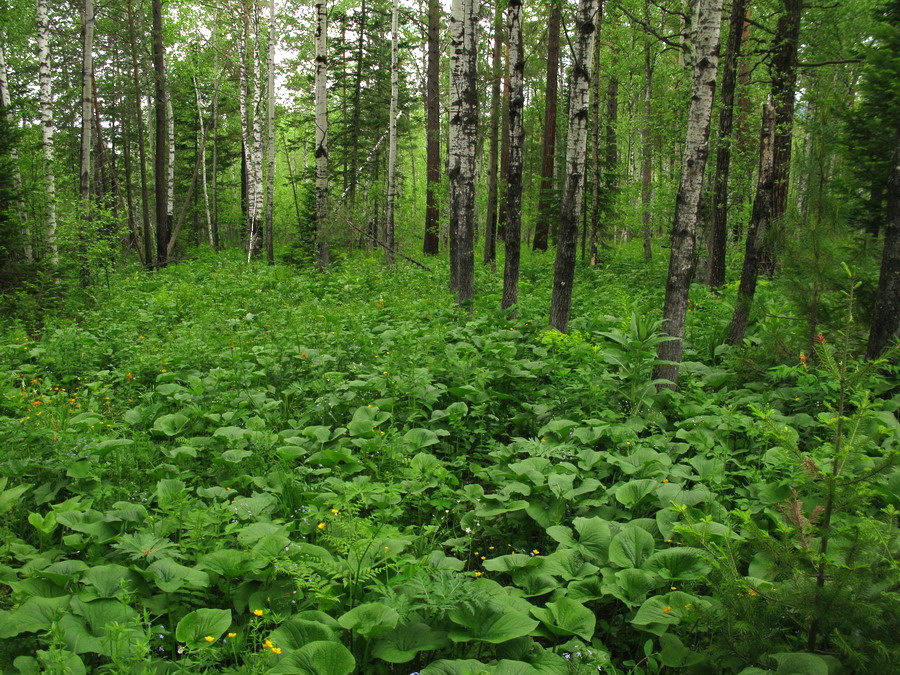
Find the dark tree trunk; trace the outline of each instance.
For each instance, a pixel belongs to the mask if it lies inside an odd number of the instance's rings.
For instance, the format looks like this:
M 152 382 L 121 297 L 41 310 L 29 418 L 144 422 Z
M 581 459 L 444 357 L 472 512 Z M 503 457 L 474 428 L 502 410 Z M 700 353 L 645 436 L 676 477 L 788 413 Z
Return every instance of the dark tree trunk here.
M 882 352 L 900 337 L 900 135 L 893 159 L 893 165 L 887 187 L 887 217 L 885 225 L 882 261 L 866 357 L 870 359 L 878 358 Z
M 559 68 L 561 9 L 559 0 L 553 0 L 549 18 L 544 127 L 542 173 L 538 209 L 538 214 L 533 243 L 533 250 L 547 251 L 549 234 L 553 217 L 552 210 L 554 183 L 554 169 L 557 114 L 558 72 Z
M 601 218 L 601 196 L 602 164 L 600 142 L 602 123 L 600 113 L 601 90 L 600 85 L 599 68 L 601 49 L 600 30 L 601 32 L 603 11 L 602 2 L 597 14 L 594 47 L 594 58 L 595 70 L 592 85 L 592 110 L 593 124 L 591 140 L 593 162 L 592 173 L 592 194 L 590 216 L 589 221 L 590 265 L 597 265 L 597 237 L 598 229 Z
M 651 217 L 650 209 L 651 195 L 652 161 L 652 153 L 650 128 L 651 122 L 653 65 L 649 42 L 644 48 L 645 83 L 644 98 L 644 117 L 641 132 L 641 188 L 643 252 L 645 260 L 650 260 L 652 256 L 651 229 L 650 225 Z
M 508 118 L 509 151 L 508 176 L 506 199 L 505 263 L 502 308 L 507 309 L 518 303 L 518 284 L 521 237 L 521 209 L 524 133 L 523 115 L 524 109 L 524 59 L 522 37 L 522 0 L 509 0 L 508 6 L 509 48 L 509 95 Z
M 366 0 L 362 0 L 360 8 L 360 14 L 358 30 L 358 39 L 354 80 L 354 90 L 352 102 L 351 129 L 350 165 L 348 175 L 348 202 L 351 206 L 355 205 L 359 162 L 359 142 L 360 134 L 355 131 L 359 129 L 361 110 L 361 93 L 363 78 L 364 45 L 367 16 Z
M 714 185 L 712 222 L 709 249 L 709 262 L 708 285 L 716 287 L 725 284 L 725 263 L 727 234 L 728 188 L 731 151 L 735 88 L 736 82 L 736 64 L 740 51 L 747 0 L 733 0 L 729 24 L 729 34 L 723 66 L 716 166 Z
M 779 232 L 782 227 L 782 219 L 787 210 L 790 175 L 790 167 L 796 81 L 797 56 L 801 15 L 804 0 L 784 0 L 784 12 L 778 20 L 774 42 L 775 53 L 771 65 L 772 93 L 776 116 L 772 197 L 772 208 L 770 216 L 770 227 Z M 762 267 L 769 276 L 773 273 L 777 264 L 774 242 L 779 237 L 768 237 L 763 252 Z
M 593 39 L 595 31 L 594 16 L 598 5 L 597 0 L 581 0 L 576 15 L 576 32 L 573 59 L 573 78 L 570 101 L 565 172 L 565 185 L 561 199 L 557 248 L 549 323 L 561 333 L 567 331 L 577 250 L 577 240 L 581 194 L 583 186 L 589 113 L 589 96 Z
M 169 240 L 167 202 L 167 167 L 168 157 L 165 92 L 166 85 L 165 80 L 164 49 L 162 27 L 162 0 L 152 0 L 153 30 L 152 28 L 155 94 L 155 150 L 154 179 L 157 244 L 156 249 L 156 267 L 165 267 L 167 263 L 167 245 Z
M 776 115 L 772 106 L 766 105 L 763 111 L 763 121 L 760 142 L 760 153 L 757 186 L 750 222 L 747 229 L 744 259 L 734 314 L 726 342 L 730 345 L 740 344 L 743 340 L 756 287 L 762 251 L 762 238 L 770 221 L 772 205 L 774 173 L 774 145 L 776 133 Z
M 618 96 L 619 82 L 617 77 L 613 75 L 610 78 L 607 89 L 607 113 L 605 135 L 605 158 L 603 170 L 604 180 L 604 188 L 607 194 L 607 200 L 612 200 L 618 184 L 618 142 L 616 129 L 618 113 Z M 609 236 L 611 209 L 607 207 L 604 217 L 605 222 L 600 223 L 598 236 Z
M 490 151 L 487 172 L 487 184 L 488 192 L 487 196 L 484 259 L 484 264 L 494 264 L 496 256 L 497 196 L 498 189 L 497 180 L 499 146 L 500 99 L 502 34 L 502 12 L 498 1 L 495 11 L 493 56 L 492 54 L 490 137 Z
M 149 198 L 146 156 L 146 143 L 143 116 L 141 112 L 142 91 L 140 79 L 134 24 L 131 1 L 127 5 L 127 12 L 129 28 L 130 52 L 132 63 L 135 99 L 134 106 L 138 138 L 138 153 L 141 190 L 142 216 L 143 248 L 144 252 L 143 259 L 145 267 L 151 269 L 154 263 L 154 259 L 151 224 L 149 212 Z
M 506 192 L 509 182 L 510 136 L 510 120 L 509 116 L 510 100 L 509 61 L 509 47 L 507 46 L 503 70 L 502 84 L 503 90 L 501 104 L 501 117 L 499 186 L 498 197 L 499 206 L 498 211 L 497 238 L 501 241 L 506 241 L 507 209 L 508 200 Z
M 440 4 L 438 0 L 429 0 L 428 27 L 428 52 L 426 94 L 426 131 L 427 165 L 426 217 L 423 252 L 433 256 L 439 252 L 439 214 L 437 194 L 440 184 L 440 125 L 439 90 L 440 80 L 439 55 Z

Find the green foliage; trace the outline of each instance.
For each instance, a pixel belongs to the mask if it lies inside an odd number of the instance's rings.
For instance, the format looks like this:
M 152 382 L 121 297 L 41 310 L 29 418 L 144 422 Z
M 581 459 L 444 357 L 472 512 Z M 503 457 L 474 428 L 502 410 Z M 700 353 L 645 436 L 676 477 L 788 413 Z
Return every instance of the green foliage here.
M 514 323 L 498 312 L 499 277 L 479 269 L 480 296 L 473 317 L 459 312 L 445 292 L 445 273 L 382 265 L 359 255 L 326 275 L 211 256 L 153 274 L 119 274 L 77 323 L 50 316 L 39 336 L 12 329 L 0 341 L 2 441 L 7 451 L 0 465 L 0 657 L 23 672 L 140 672 L 178 667 L 201 673 L 487 672 L 492 673 L 655 673 L 676 668 L 723 672 L 815 672 L 838 661 L 857 672 L 884 672 L 897 653 L 889 628 L 896 623 L 897 451 L 900 445 L 896 380 L 888 363 L 856 366 L 849 341 L 821 343 L 815 360 L 795 365 L 796 342 L 787 365 L 734 372 L 738 356 L 717 351 L 710 323 L 726 315 L 729 296 L 697 291 L 688 318 L 690 361 L 680 391 L 659 396 L 651 379 L 659 337 L 652 292 L 625 288 L 608 269 L 581 270 L 583 285 L 607 315 L 584 311 L 572 335 L 543 331 L 547 272 L 525 259 L 529 286 Z M 628 250 L 610 266 L 638 266 Z M 807 647 L 812 619 L 818 619 L 814 651 Z

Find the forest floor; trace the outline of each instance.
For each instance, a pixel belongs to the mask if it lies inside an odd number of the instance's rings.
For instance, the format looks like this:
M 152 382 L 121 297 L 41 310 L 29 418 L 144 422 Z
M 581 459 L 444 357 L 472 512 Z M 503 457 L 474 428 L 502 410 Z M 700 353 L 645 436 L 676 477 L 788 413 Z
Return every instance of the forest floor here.
M 733 307 L 734 287 L 692 289 L 679 390 L 658 392 L 652 382 L 666 261 L 643 262 L 637 247 L 627 246 L 596 267 L 578 269 L 569 335 L 546 329 L 553 265 L 546 255 L 525 258 L 516 317 L 501 313 L 502 273 L 478 266 L 472 314 L 455 307 L 441 260 L 429 272 L 404 263 L 388 269 L 377 254 L 353 254 L 324 274 L 208 254 L 152 274 L 134 271 L 113 274 L 87 307 L 2 325 L 0 444 L 0 665 L 5 673 L 233 673 L 402 674 L 655 673 L 676 669 L 700 673 L 886 673 L 898 660 L 898 546 L 900 394 L 896 366 L 856 361 L 856 328 L 837 292 L 814 352 L 786 289 L 763 282 L 747 343 L 736 350 L 722 345 Z

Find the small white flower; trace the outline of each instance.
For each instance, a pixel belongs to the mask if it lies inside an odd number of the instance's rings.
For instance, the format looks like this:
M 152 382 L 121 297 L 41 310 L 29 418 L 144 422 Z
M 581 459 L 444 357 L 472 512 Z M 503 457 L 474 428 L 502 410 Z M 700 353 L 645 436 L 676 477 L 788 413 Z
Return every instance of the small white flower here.
M 472 530 L 472 529 L 468 527 L 464 529 L 466 534 L 471 534 Z

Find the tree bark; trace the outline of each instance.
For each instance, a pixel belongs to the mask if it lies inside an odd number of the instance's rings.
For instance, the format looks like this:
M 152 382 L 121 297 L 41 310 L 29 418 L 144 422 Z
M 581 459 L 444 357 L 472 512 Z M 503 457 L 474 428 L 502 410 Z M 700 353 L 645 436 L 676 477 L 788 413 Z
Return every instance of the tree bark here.
M 595 30 L 594 20 L 599 0 L 580 0 L 576 16 L 576 33 L 573 58 L 573 79 L 570 98 L 566 160 L 566 178 L 561 200 L 555 270 L 550 309 L 550 325 L 563 333 L 567 331 L 577 249 L 577 235 L 583 185 L 589 114 L 589 95 L 591 72 L 592 46 Z
M 595 70 L 592 85 L 592 105 L 593 127 L 591 137 L 593 164 L 591 211 L 589 222 L 589 234 L 590 266 L 596 265 L 598 260 L 597 251 L 597 233 L 602 214 L 601 190 L 602 184 L 602 164 L 600 143 L 602 123 L 600 112 L 601 91 L 600 86 L 599 68 L 601 48 L 600 32 L 602 24 L 603 9 L 601 4 L 597 14 L 596 29 L 594 44 L 594 58 Z
M 729 24 L 729 33 L 722 73 L 721 102 L 719 117 L 718 138 L 713 200 L 713 209 L 709 248 L 709 264 L 708 285 L 715 287 L 722 286 L 725 282 L 725 265 L 727 234 L 728 188 L 731 152 L 734 105 L 734 97 L 736 85 L 736 67 L 740 52 L 743 27 L 748 0 L 733 0 Z
M 735 309 L 726 342 L 730 345 L 742 344 L 756 287 L 762 251 L 762 239 L 771 219 L 774 176 L 774 148 L 776 133 L 776 113 L 772 105 L 765 105 L 763 112 L 763 120 L 760 141 L 760 153 L 756 194 L 754 200 L 751 217 L 747 230 L 745 246 L 745 253 Z
M 168 148 L 168 156 L 166 166 L 166 200 L 167 204 L 166 209 L 166 229 L 170 236 L 174 225 L 174 196 L 175 180 L 174 176 L 175 162 L 175 146 L 174 123 L 174 115 L 171 96 L 167 79 L 165 85 L 166 125 Z
M 448 171 L 450 182 L 450 209 L 451 289 L 457 292 L 458 305 L 462 306 L 474 300 L 474 211 L 475 189 L 475 159 L 477 143 L 477 106 L 476 53 L 478 17 L 474 0 L 453 0 L 450 23 L 451 60 L 450 73 L 450 123 L 448 149 Z
M 267 261 L 270 266 L 274 264 L 274 247 L 273 232 L 275 181 L 275 55 L 276 32 L 275 0 L 270 0 L 269 7 L 268 45 L 267 56 L 267 141 L 266 145 L 267 155 L 267 186 L 265 220 L 265 234 Z
M 650 43 L 648 41 L 644 47 L 644 69 L 645 73 L 644 92 L 644 117 L 641 132 L 641 187 L 642 221 L 643 253 L 645 260 L 651 260 L 652 254 L 651 211 L 652 146 L 650 130 L 652 107 L 652 90 L 653 66 Z
M 661 343 L 658 350 L 658 358 L 669 363 L 657 365 L 654 371 L 654 379 L 663 379 L 669 382 L 659 384 L 660 388 L 676 388 L 682 352 L 688 294 L 694 271 L 694 244 L 704 172 L 707 160 L 710 123 L 717 73 L 722 4 L 722 0 L 698 0 L 699 4 L 693 49 L 691 98 L 679 189 L 676 199 L 676 211 L 672 228 L 670 260 L 663 313 L 663 330 L 672 340 Z
M 510 120 L 509 116 L 510 100 L 510 51 L 507 44 L 503 69 L 501 102 L 500 139 L 500 156 L 498 202 L 497 239 L 505 242 L 506 238 L 507 210 L 508 201 L 506 192 L 509 182 L 510 136 Z
M 134 83 L 134 90 L 135 120 L 137 125 L 140 179 L 141 184 L 142 220 L 143 246 L 144 252 L 143 258 L 145 267 L 150 270 L 154 267 L 153 236 L 149 211 L 149 196 L 147 174 L 145 129 L 142 108 L 143 95 L 141 86 L 132 5 L 130 0 L 126 6 L 128 21 L 130 52 Z
M 608 200 L 612 200 L 618 186 L 618 166 L 619 162 L 618 153 L 617 125 L 618 119 L 618 96 L 619 82 L 617 76 L 611 75 L 607 90 L 607 113 L 605 135 L 604 187 L 607 193 Z M 610 230 L 612 209 L 607 208 L 604 217 L 605 222 L 601 222 L 599 235 L 610 236 Z
M 525 136 L 523 120 L 524 104 L 524 63 L 522 20 L 522 0 L 509 0 L 507 12 L 507 23 L 509 30 L 509 80 L 508 133 L 509 139 L 508 180 L 506 194 L 504 285 L 502 299 L 502 309 L 508 309 L 518 303 L 518 285 L 521 238 L 521 207 L 524 140 Z
M 423 252 L 428 255 L 436 255 L 439 251 L 439 213 L 437 195 L 441 180 L 440 173 L 440 112 L 439 87 L 440 83 L 439 54 L 440 0 L 429 0 L 428 20 L 426 94 L 426 146 L 427 162 L 426 213 Z
M 391 94 L 389 110 L 389 138 L 388 161 L 388 183 L 386 213 L 385 248 L 387 264 L 394 264 L 394 236 L 395 214 L 396 181 L 397 145 L 397 114 L 399 90 L 398 55 L 398 19 L 399 13 L 398 0 L 393 0 L 391 22 Z
M 155 140 L 154 177 L 156 228 L 156 268 L 166 267 L 169 236 L 167 215 L 168 209 L 166 173 L 168 156 L 165 93 L 166 89 L 162 24 L 162 7 L 161 0 L 152 0 L 152 8 L 153 26 L 152 30 L 155 95 Z
M 12 181 L 17 220 L 19 225 L 23 228 L 23 238 L 22 242 L 24 258 L 29 262 L 33 262 L 32 238 L 30 228 L 28 227 L 26 213 L 23 198 L 23 185 L 18 160 L 18 152 L 15 145 L 11 145 L 9 150 L 12 172 Z M 15 117 L 12 110 L 7 78 L 7 65 L 5 60 L 4 45 L 0 42 L 0 112 L 4 113 L 11 129 L 15 128 L 16 124 Z
M 552 194 L 554 186 L 554 166 L 557 117 L 558 77 L 560 49 L 561 6 L 559 0 L 551 0 L 548 35 L 543 154 L 541 181 L 538 208 L 538 215 L 533 242 L 533 250 L 547 251 L 552 215 Z
M 490 146 L 487 173 L 487 195 L 484 258 L 484 264 L 494 264 L 496 255 L 497 209 L 499 141 L 500 111 L 500 87 L 502 78 L 501 69 L 502 31 L 502 9 L 498 1 L 495 8 L 494 31 L 494 39 L 492 59 L 491 88 L 491 106 L 489 140 Z
M 326 84 L 327 80 L 327 21 L 326 0 L 316 0 L 315 4 L 317 17 L 316 36 L 315 102 L 316 114 L 315 143 L 316 173 L 316 234 L 319 267 L 324 270 L 329 265 L 329 253 L 327 237 L 328 199 L 328 129 Z
M 55 128 L 52 104 L 49 43 L 49 23 L 46 0 L 37 0 L 36 6 L 38 58 L 42 145 L 44 160 L 44 171 L 47 195 L 47 218 L 46 239 L 50 252 L 51 262 L 55 265 L 59 265 L 59 256 L 57 242 L 56 198 L 54 160 L 54 142 Z
M 898 141 L 893 158 L 893 165 L 887 185 L 887 218 L 885 223 L 882 261 L 866 356 L 869 360 L 877 358 L 900 337 L 900 133 L 898 133 Z

